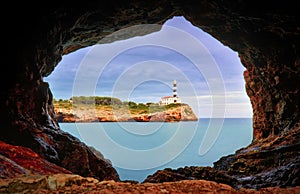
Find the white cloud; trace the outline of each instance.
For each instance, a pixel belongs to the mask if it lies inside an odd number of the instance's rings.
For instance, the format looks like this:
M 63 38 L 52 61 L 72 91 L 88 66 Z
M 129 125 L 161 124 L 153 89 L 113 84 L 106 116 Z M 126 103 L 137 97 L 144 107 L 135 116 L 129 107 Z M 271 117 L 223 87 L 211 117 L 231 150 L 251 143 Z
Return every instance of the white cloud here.
M 229 117 L 233 118 L 244 117 L 248 118 L 252 117 L 252 109 L 250 101 L 248 97 L 244 92 L 240 91 L 228 91 L 222 95 L 207 95 L 195 96 L 197 97 L 192 96 L 184 97 L 182 101 L 189 103 L 192 107 L 196 114 L 201 118 L 205 118 L 210 117 L 214 114 L 214 117 Z

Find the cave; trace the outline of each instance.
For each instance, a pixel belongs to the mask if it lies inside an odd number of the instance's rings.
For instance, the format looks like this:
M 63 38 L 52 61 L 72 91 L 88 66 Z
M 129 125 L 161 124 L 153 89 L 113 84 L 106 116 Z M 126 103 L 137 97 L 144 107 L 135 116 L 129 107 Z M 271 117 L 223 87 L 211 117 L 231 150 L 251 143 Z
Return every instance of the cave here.
M 38 157 L 56 170 L 42 169 L 40 173 L 70 172 L 84 176 L 94 177 L 100 180 L 113 180 L 120 181 L 118 175 L 108 160 L 99 153 L 61 130 L 54 119 L 54 111 L 52 101 L 52 94 L 47 83 L 42 79 L 51 73 L 64 55 L 85 47 L 93 45 L 110 33 L 129 26 L 140 24 L 161 24 L 168 19 L 174 16 L 184 16 L 194 25 L 199 27 L 238 53 L 242 63 L 246 69 L 244 76 L 246 83 L 246 90 L 251 102 L 253 110 L 253 141 L 248 147 L 237 151 L 235 154 L 223 157 L 214 164 L 214 170 L 226 172 L 230 176 L 237 180 L 235 187 L 260 188 L 271 186 L 289 187 L 300 185 L 299 130 L 300 132 L 299 91 L 300 86 L 299 19 L 296 3 L 291 1 L 279 2 L 268 1 L 263 4 L 259 1 L 223 1 L 219 0 L 209 1 L 157 1 L 151 2 L 134 0 L 128 2 L 116 0 L 103 2 L 99 1 L 91 3 L 74 2 L 70 4 L 63 2 L 59 3 L 49 2 L 38 3 L 33 6 L 21 2 L 17 6 L 9 2 L 6 6 L 10 11 L 8 15 L 2 12 L 5 44 L 5 63 L 1 75 L 1 105 L 0 113 L 2 124 L 0 132 L 2 161 L 14 161 L 14 155 L 7 154 L 4 149 L 10 146 L 15 149 L 19 146 L 31 149 Z M 1 177 L 13 177 L 17 174 L 27 174 L 12 163 L 2 165 L 10 166 L 13 170 L 3 171 Z M 133 35 L 129 33 L 121 38 L 128 38 Z

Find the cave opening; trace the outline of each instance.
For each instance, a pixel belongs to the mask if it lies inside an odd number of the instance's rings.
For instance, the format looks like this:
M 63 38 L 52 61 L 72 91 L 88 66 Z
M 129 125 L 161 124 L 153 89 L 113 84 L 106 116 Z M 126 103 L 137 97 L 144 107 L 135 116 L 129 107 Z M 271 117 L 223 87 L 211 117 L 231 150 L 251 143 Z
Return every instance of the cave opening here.
M 89 3 L 75 2 L 71 4 L 47 2 L 33 5 L 26 3 L 19 7 L 14 4 L 5 5 L 13 17 L 3 16 L 4 40 L 6 45 L 4 59 L 8 60 L 2 72 L 1 105 L 1 152 L 2 166 L 1 177 L 13 182 L 20 175 L 28 175 L 32 179 L 31 174 L 46 176 L 50 173 L 73 173 L 80 176 L 96 178 L 100 181 L 105 180 L 143 179 L 145 174 L 150 174 L 156 169 L 140 170 L 128 170 L 118 167 L 118 160 L 108 155 L 115 150 L 108 146 L 109 152 L 97 147 L 106 157 L 78 139 L 68 133 L 63 125 L 71 127 L 72 123 L 56 123 L 53 106 L 51 88 L 56 99 L 60 98 L 54 89 L 57 85 L 47 80 L 66 64 L 61 63 L 57 66 L 63 55 L 63 62 L 72 55 L 84 50 L 78 49 L 97 44 L 100 39 L 110 34 L 102 45 L 118 40 L 131 38 L 157 32 L 157 28 L 130 34 L 113 34 L 119 29 L 138 24 L 161 24 L 173 15 L 183 15 L 194 24 L 239 53 L 240 60 L 245 67 L 244 76 L 247 92 L 253 107 L 253 134 L 253 140 L 246 148 L 237 150 L 234 154 L 214 153 L 203 142 L 207 140 L 204 128 L 200 128 L 186 148 L 174 160 L 177 164 L 169 162 L 156 168 L 180 168 L 170 175 L 171 170 L 159 171 L 152 175 L 165 175 L 164 179 L 156 176 L 157 181 L 177 181 L 178 174 L 187 176 L 182 177 L 192 184 L 199 178 L 227 184 L 236 188 L 246 188 L 257 189 L 273 186 L 285 188 L 281 192 L 299 189 L 294 187 L 299 185 L 300 159 L 299 148 L 299 102 L 300 65 L 299 54 L 299 19 L 296 1 L 288 2 L 267 3 L 263 4 L 259 1 L 204 1 L 118 1 L 98 1 Z M 125 151 L 118 154 L 129 164 L 151 164 L 169 154 L 174 154 L 178 145 L 186 138 L 190 128 L 185 126 L 185 133 L 180 133 L 180 138 L 175 141 L 169 150 L 155 154 L 134 156 Z M 149 80 L 135 86 L 129 97 L 138 97 L 144 89 L 156 91 L 161 86 L 163 91 L 172 91 L 173 75 L 172 79 L 165 81 Z M 155 131 L 164 140 L 170 140 L 175 127 L 163 133 L 144 123 L 135 123 L 142 125 L 144 130 L 127 127 L 128 132 L 144 137 Z M 240 133 L 236 133 L 231 125 L 231 142 L 220 144 L 220 140 L 227 139 L 221 133 L 213 144 L 218 150 L 225 149 L 243 137 Z M 180 49 L 167 49 L 154 45 L 158 54 L 165 56 L 166 52 L 174 54 L 176 50 L 181 51 L 173 60 L 179 63 L 183 58 L 189 68 L 189 62 Z M 131 150 L 147 153 L 147 138 L 132 139 Z M 173 63 L 157 60 L 152 63 L 158 67 L 157 75 L 163 72 L 175 70 Z M 237 104 L 235 99 L 236 93 L 231 95 L 232 103 L 226 103 L 226 110 L 221 103 L 214 103 L 228 115 L 234 107 L 242 109 L 242 104 Z M 201 94 L 205 90 L 196 90 L 199 101 L 199 112 L 199 126 L 209 117 L 204 111 Z M 118 131 L 117 126 L 112 130 L 103 130 L 103 134 L 125 147 L 125 138 L 119 141 L 112 136 Z M 182 80 L 176 78 L 178 97 L 184 97 Z M 21 187 L 11 184 L 3 190 L 9 192 L 24 188 L 24 183 Z M 207 168 L 201 174 L 202 166 L 211 166 L 211 162 L 205 160 L 209 156 L 215 156 L 209 161 L 215 161 L 212 168 Z M 155 137 L 151 143 L 159 149 L 160 142 Z M 164 123 L 173 126 L 179 124 L 183 125 L 193 122 Z M 186 41 L 188 49 L 193 47 L 195 41 Z M 185 165 L 196 165 L 201 167 L 181 169 Z M 41 186 L 35 184 L 30 186 L 26 184 L 26 188 L 35 189 Z M 125 125 L 130 123 L 112 123 L 104 122 L 100 125 L 121 124 Z M 58 82 L 65 85 L 64 90 L 68 89 L 68 81 Z M 89 129 L 88 133 L 95 137 L 101 137 Z M 145 64 L 141 63 L 146 73 L 150 71 Z M 195 157 L 184 161 L 183 155 Z M 204 184 L 203 190 L 211 189 L 210 185 Z M 193 152 L 188 147 L 193 145 L 197 148 Z M 224 73 L 221 69 L 230 65 L 221 65 L 220 75 Z M 207 87 L 214 82 L 208 82 L 201 86 Z M 133 60 L 137 50 L 131 50 Z M 140 186 L 134 184 L 132 188 L 136 191 Z M 172 44 L 181 39 L 173 37 Z M 126 75 L 138 72 L 128 70 Z M 238 66 L 242 69 L 238 76 L 242 76 L 243 66 Z M 244 131 L 243 127 L 238 127 L 238 132 Z M 141 173 L 139 178 L 131 173 Z M 151 51 L 154 47 L 142 47 Z M 69 71 L 63 78 L 72 75 Z M 203 136 L 197 136 L 198 132 L 203 132 Z M 198 57 L 198 49 L 193 49 Z M 106 158 L 111 160 L 116 169 L 112 165 Z M 144 98 L 157 94 L 154 92 Z M 185 189 L 187 185 L 179 183 Z M 172 37 L 165 35 L 165 40 Z M 122 56 L 130 54 L 129 50 Z M 192 190 L 200 188 L 191 186 Z M 137 108 L 138 104 L 130 103 Z M 99 83 L 107 83 L 99 79 Z M 165 68 L 167 63 L 171 68 Z M 75 123 L 79 126 L 85 123 Z M 226 176 L 219 177 L 224 172 Z M 62 180 L 59 175 L 56 180 Z
M 110 37 L 99 44 L 81 49 L 67 55 L 63 56 L 62 60 L 51 74 L 43 79 L 49 83 L 56 104 L 62 103 L 59 109 L 55 107 L 57 113 L 67 108 L 72 113 L 71 108 L 79 105 L 73 103 L 73 97 L 82 96 L 113 97 L 123 102 L 134 102 L 138 104 L 157 103 L 161 97 L 172 94 L 172 80 L 177 79 L 177 91 L 182 101 L 190 105 L 197 115 L 198 122 L 161 123 L 119 122 L 93 122 L 87 126 L 85 122 L 68 123 L 64 122 L 59 123 L 61 129 L 70 133 L 85 143 L 98 149 L 105 157 L 109 158 L 123 180 L 128 179 L 143 181 L 146 177 L 159 169 L 168 168 L 177 168 L 187 166 L 212 166 L 214 161 L 237 150 L 250 144 L 252 140 L 252 110 L 250 102 L 245 90 L 245 82 L 243 76 L 244 68 L 241 63 L 237 53 L 227 47 L 199 28 L 194 26 L 183 17 L 179 15 L 167 21 L 158 31 L 124 40 L 111 41 Z M 106 139 L 118 144 L 118 148 L 127 147 L 125 151 L 120 149 L 114 153 L 116 144 L 109 144 Z M 80 114 L 77 108 L 75 115 L 86 119 L 90 114 Z M 170 142 L 169 147 L 158 151 L 166 142 Z M 177 138 L 178 134 L 187 134 L 180 137 L 186 141 Z M 119 34 L 113 34 L 113 36 L 124 35 L 123 31 Z M 159 131 L 162 127 L 166 128 L 164 132 Z M 146 26 L 139 26 L 141 30 Z M 100 127 L 102 131 L 96 131 Z M 171 127 L 177 130 L 171 131 Z M 169 158 L 167 152 L 171 153 Z M 185 131 L 186 128 L 192 128 Z M 115 129 L 123 130 L 122 132 Z

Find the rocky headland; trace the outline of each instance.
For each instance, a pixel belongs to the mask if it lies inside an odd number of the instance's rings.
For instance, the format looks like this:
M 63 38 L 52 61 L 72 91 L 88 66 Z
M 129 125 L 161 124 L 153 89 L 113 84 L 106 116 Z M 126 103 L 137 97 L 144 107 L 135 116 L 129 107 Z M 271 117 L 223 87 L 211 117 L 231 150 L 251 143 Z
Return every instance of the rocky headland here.
M 36 2 L 34 6 L 25 1 L 7 1 L 4 8 L 11 13 L 2 12 L 2 37 L 4 42 L 3 61 L 3 69 L 1 75 L 0 116 L 1 120 L 0 135 L 1 147 L 0 162 L 0 193 L 91 193 L 95 192 L 116 193 L 184 193 L 294 193 L 299 193 L 300 161 L 299 137 L 300 125 L 300 58 L 299 7 L 297 1 L 257 1 L 191 0 L 187 1 L 175 0 L 145 1 L 139 0 L 130 1 L 114 0 L 116 1 L 66 2 L 62 1 L 58 3 L 51 1 Z M 148 177 L 148 182 L 137 184 L 129 182 L 122 182 L 110 162 L 97 151 L 81 142 L 76 138 L 62 131 L 57 123 L 50 86 L 42 78 L 51 74 L 63 56 L 76 50 L 102 42 L 106 43 L 151 33 L 161 29 L 156 27 L 130 31 L 117 31 L 131 26 L 143 24 L 161 24 L 173 16 L 182 16 L 238 53 L 245 70 L 244 75 L 246 89 L 253 108 L 253 140 L 251 144 L 231 155 L 223 157 L 214 163 L 212 168 L 189 167 L 181 169 L 166 169 Z
M 67 101 L 63 103 L 54 103 L 55 117 L 58 122 L 135 122 L 168 122 L 191 121 L 197 121 L 198 119 L 191 107 L 187 104 L 182 103 L 178 104 L 161 105 L 150 103 L 142 104 L 138 104 L 131 102 L 135 106 L 131 106 L 120 104 L 116 105 L 106 104 L 73 104 Z

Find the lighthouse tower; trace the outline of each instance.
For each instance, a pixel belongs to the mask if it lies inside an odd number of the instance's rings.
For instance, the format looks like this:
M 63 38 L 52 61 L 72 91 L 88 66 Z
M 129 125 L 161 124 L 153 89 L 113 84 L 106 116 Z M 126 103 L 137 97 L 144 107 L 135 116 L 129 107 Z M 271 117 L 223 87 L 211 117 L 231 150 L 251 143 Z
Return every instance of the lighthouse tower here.
M 173 85 L 173 96 L 174 98 L 177 97 L 177 84 L 176 80 L 174 80 Z
M 177 103 L 177 84 L 176 80 L 174 80 L 173 85 L 173 95 L 174 103 Z

